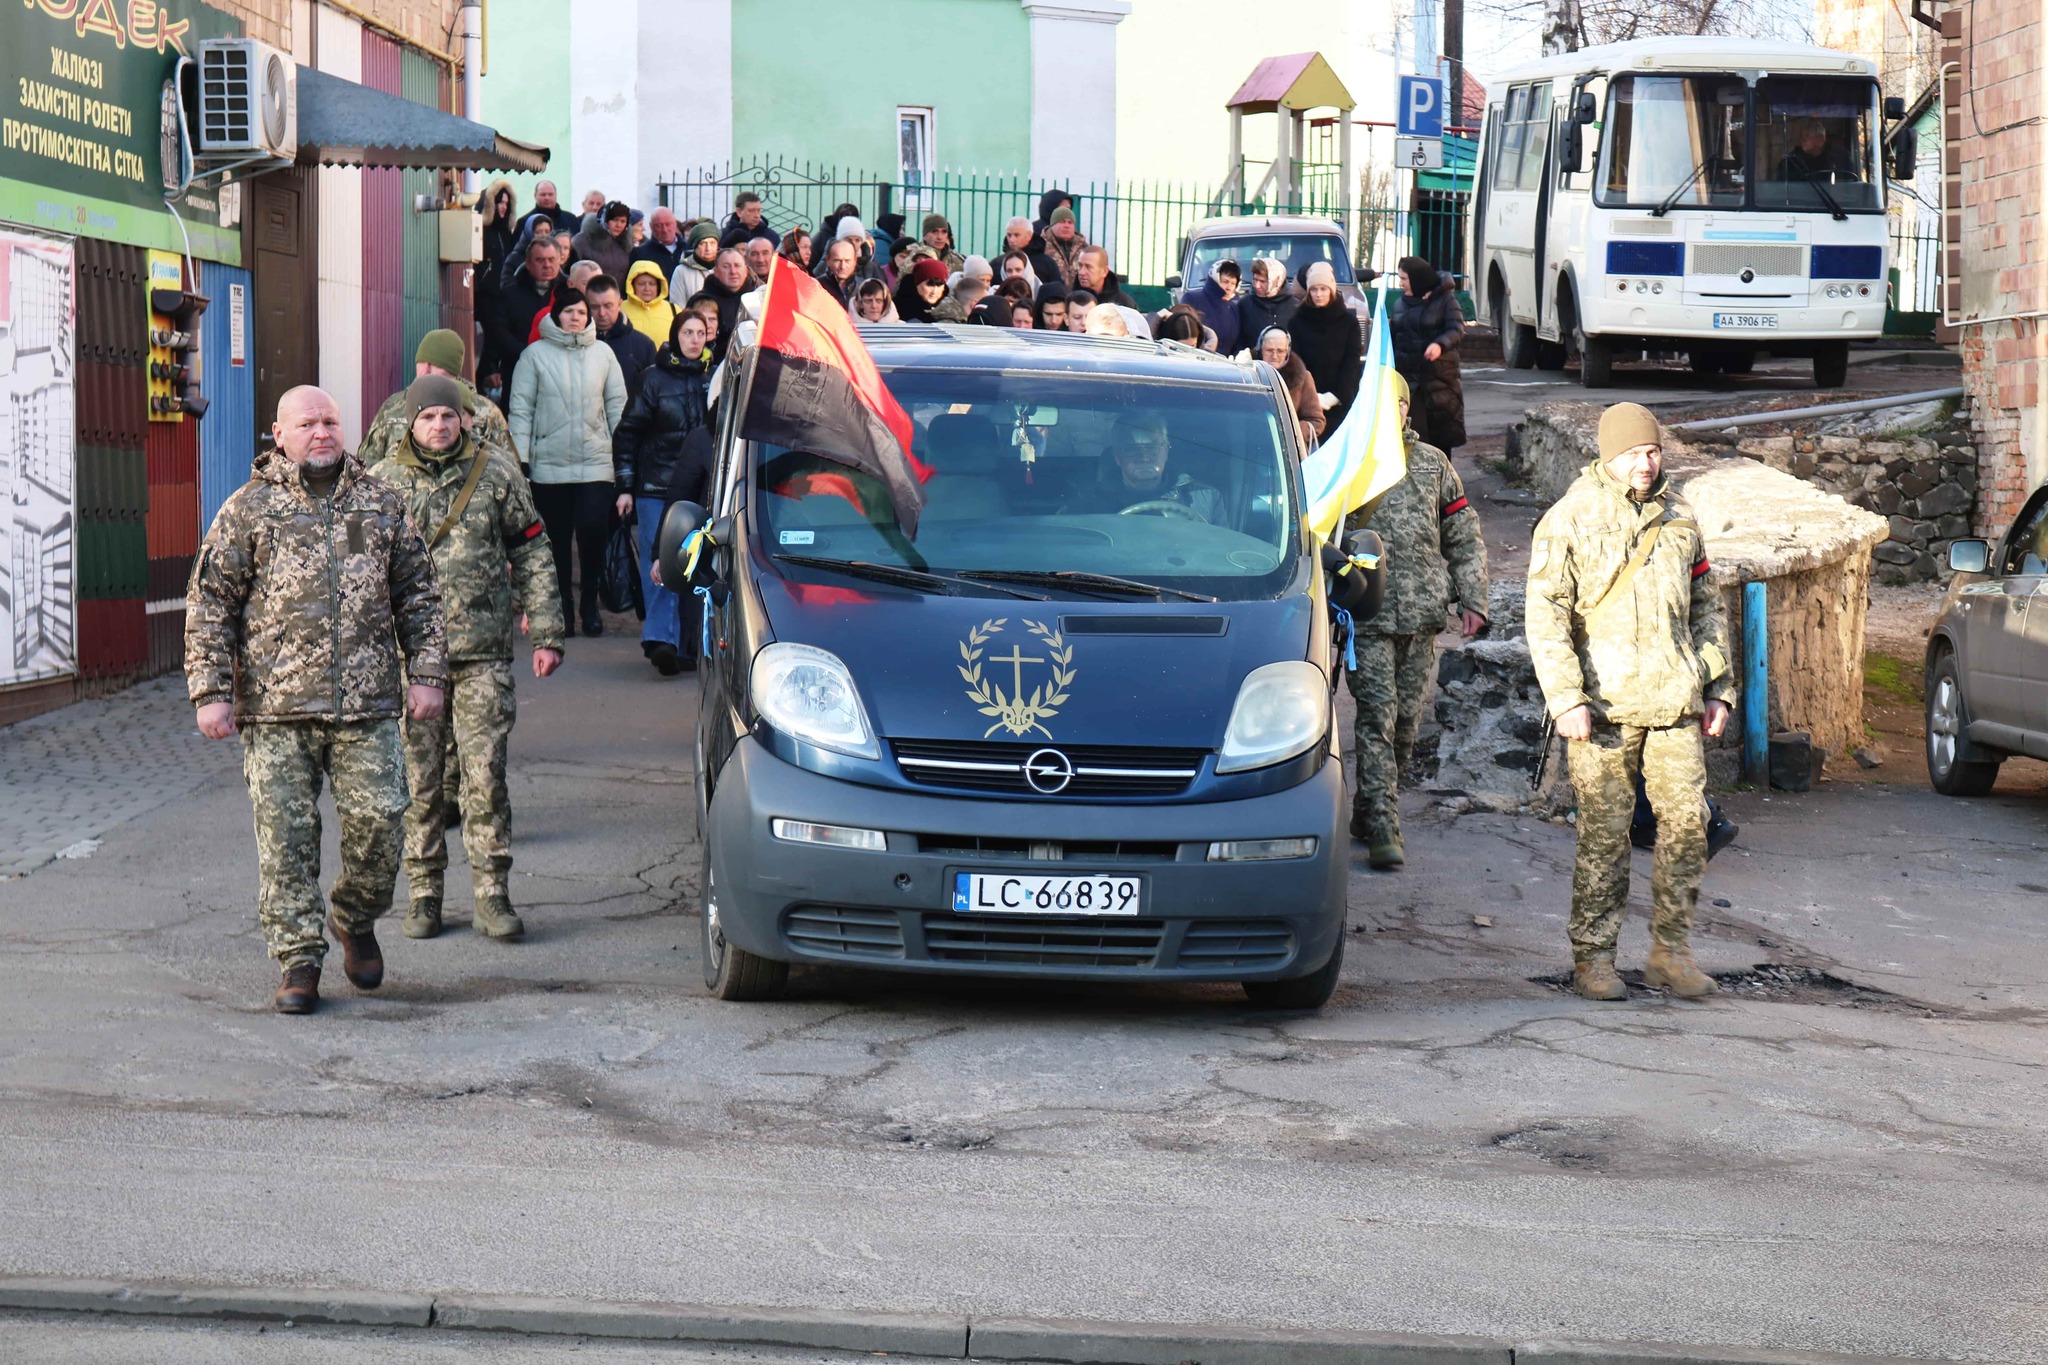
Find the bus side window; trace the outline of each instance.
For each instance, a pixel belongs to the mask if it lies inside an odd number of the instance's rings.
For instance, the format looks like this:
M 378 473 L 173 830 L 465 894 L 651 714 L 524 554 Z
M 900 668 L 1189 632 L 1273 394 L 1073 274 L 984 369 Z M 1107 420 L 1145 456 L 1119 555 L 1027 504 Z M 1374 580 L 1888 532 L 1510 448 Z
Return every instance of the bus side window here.
M 1501 190 L 1517 190 L 1521 155 L 1526 133 L 1525 112 L 1528 104 L 1529 86 L 1515 86 L 1510 89 L 1500 124 L 1502 137 L 1494 174 L 1494 188 Z
M 1533 192 L 1541 188 L 1552 119 L 1551 85 L 1546 80 L 1529 88 L 1523 111 L 1525 126 L 1522 142 L 1521 162 L 1516 184 L 1516 188 Z

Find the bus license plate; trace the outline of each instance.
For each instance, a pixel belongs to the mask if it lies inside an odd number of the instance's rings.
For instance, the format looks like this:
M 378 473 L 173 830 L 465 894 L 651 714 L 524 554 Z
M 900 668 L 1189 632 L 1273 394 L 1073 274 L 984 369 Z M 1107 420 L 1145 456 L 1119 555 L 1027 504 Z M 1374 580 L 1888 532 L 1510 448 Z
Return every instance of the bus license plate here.
M 1047 876 L 1018 874 L 958 872 L 956 876 L 952 910 L 960 914 L 1031 914 L 1113 916 L 1136 916 L 1141 912 L 1142 880 L 1134 876 L 1080 875 Z
M 1713 324 L 1714 328 L 1776 329 L 1780 323 L 1777 315 L 1757 313 L 1726 313 L 1716 312 L 1713 316 Z

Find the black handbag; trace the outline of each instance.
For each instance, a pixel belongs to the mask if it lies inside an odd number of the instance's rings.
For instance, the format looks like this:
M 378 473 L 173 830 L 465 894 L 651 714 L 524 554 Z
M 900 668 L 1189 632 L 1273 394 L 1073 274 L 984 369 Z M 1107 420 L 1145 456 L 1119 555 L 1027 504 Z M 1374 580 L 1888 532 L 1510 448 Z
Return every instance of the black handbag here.
M 616 613 L 633 612 L 644 620 L 645 613 L 634 517 L 622 518 L 612 532 L 607 547 L 599 588 L 599 595 L 604 609 Z

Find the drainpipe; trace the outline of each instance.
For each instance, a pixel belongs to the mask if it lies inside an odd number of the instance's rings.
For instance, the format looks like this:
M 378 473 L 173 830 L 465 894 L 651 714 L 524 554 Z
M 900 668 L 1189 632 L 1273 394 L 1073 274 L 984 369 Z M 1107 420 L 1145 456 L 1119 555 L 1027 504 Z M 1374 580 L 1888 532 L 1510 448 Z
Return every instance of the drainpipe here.
M 1742 725 L 1742 767 L 1744 779 L 1760 787 L 1768 785 L 1769 731 L 1767 584 L 1758 580 L 1743 584 L 1742 641 L 1743 672 L 1740 713 Z
M 464 117 L 474 122 L 481 122 L 481 95 L 480 86 L 483 62 L 483 7 L 479 0 L 462 5 L 458 15 L 462 44 L 462 92 Z M 463 186 L 466 193 L 475 194 L 481 190 L 481 178 L 478 171 L 471 169 L 463 173 Z

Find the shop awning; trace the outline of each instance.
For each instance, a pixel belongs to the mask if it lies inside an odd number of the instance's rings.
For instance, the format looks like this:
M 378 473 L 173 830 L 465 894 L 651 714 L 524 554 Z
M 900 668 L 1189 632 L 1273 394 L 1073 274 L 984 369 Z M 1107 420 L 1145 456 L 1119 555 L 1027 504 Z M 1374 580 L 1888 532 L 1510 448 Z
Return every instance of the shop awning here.
M 378 168 L 540 172 L 546 168 L 550 150 L 500 135 L 496 130 L 470 120 L 301 65 L 297 75 L 298 161 L 302 164 Z

